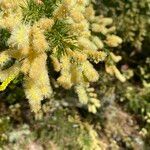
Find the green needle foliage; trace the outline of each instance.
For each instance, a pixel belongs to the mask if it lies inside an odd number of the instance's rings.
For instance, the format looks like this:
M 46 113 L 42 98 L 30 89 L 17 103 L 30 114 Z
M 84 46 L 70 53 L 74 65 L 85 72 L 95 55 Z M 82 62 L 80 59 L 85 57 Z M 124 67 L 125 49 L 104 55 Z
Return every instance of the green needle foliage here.
M 27 0 L 27 2 L 25 3 L 27 3 L 25 7 L 22 6 L 24 18 L 25 21 L 33 23 L 34 21 L 38 21 L 41 18 L 45 17 L 49 18 L 52 17 L 53 13 L 57 6 L 61 1 L 62 0 L 43 0 L 41 4 L 40 5 L 34 0 Z
M 64 21 L 66 20 L 57 20 L 53 26 L 51 30 L 50 30 L 45 33 L 47 40 L 49 43 L 51 50 L 56 49 L 56 53 L 57 52 L 55 55 L 60 58 L 60 56 L 67 54 L 66 51 L 67 48 L 70 48 L 72 50 L 77 50 L 78 46 L 77 48 L 76 36 L 72 34 L 71 36 L 70 33 L 70 27 L 69 29 L 70 25 L 69 24 Z
M 3 49 L 7 49 L 8 47 L 7 42 L 6 42 L 10 36 L 10 34 L 8 30 L 4 29 L 0 29 L 0 51 Z

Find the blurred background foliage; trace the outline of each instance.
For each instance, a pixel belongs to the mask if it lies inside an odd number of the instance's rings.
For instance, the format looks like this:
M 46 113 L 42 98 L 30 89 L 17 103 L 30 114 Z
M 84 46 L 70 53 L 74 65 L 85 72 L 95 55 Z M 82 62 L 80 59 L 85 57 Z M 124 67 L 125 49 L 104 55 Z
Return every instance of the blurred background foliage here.
M 134 48 L 138 51 L 140 51 L 141 50 L 143 45 L 143 41 L 149 38 L 150 32 L 149 28 L 150 26 L 150 17 L 149 19 L 150 11 L 150 1 L 148 0 L 135 0 L 137 1 L 129 0 L 97 0 L 96 6 L 98 6 L 99 7 L 97 12 L 105 16 L 113 17 L 115 25 L 116 25 L 118 35 L 122 37 L 124 41 L 124 45 L 126 45 L 128 44 Z
M 72 90 L 71 91 L 61 90 L 55 85 L 55 93 L 53 99 L 43 101 L 43 108 L 36 119 L 30 111 L 29 106 L 23 92 L 21 83 L 22 79 L 22 74 L 10 84 L 6 91 L 0 93 L 0 149 L 32 149 L 41 150 L 46 149 L 79 150 L 81 149 L 86 150 L 103 149 L 110 149 L 114 150 L 121 149 L 146 150 L 150 149 L 150 51 L 149 47 L 150 43 L 150 0 L 97 0 L 94 4 L 97 13 L 114 19 L 114 24 L 116 27 L 116 33 L 123 39 L 123 43 L 120 49 L 114 49 L 114 52 L 122 56 L 122 60 L 118 65 L 124 74 L 129 80 L 123 84 L 118 81 L 113 77 L 111 77 L 105 73 L 103 64 L 99 64 L 95 66 L 99 69 L 100 77 L 100 81 L 92 86 L 96 88 L 98 95 L 102 102 L 102 106 L 96 115 L 91 114 L 86 109 L 80 107 L 76 100 L 77 98 Z M 6 37 L 0 40 L 0 49 L 7 47 L 5 42 L 10 36 L 8 32 L 4 30 L 0 30 L 0 37 Z

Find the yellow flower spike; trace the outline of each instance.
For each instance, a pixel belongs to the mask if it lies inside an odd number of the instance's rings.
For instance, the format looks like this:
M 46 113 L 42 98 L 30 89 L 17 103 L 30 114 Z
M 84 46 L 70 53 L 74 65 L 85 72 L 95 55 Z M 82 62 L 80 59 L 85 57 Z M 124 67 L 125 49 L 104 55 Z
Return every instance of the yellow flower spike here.
M 113 66 L 111 65 L 107 65 L 106 63 L 105 67 L 106 73 L 111 74 L 109 75 L 114 75 L 114 73 Z
M 98 23 L 102 24 L 106 26 L 111 25 L 113 22 L 112 18 L 105 18 L 101 17 L 98 21 Z
M 88 80 L 88 81 L 92 82 L 96 82 L 99 78 L 99 74 L 98 73 L 94 68 L 92 64 L 88 61 L 85 61 L 82 66 L 83 68 L 83 73 Z
M 78 40 L 79 45 L 85 49 L 90 49 L 94 51 L 96 51 L 98 49 L 96 45 L 92 42 L 91 43 L 90 39 L 82 37 L 79 37 Z
M 80 84 L 78 84 L 75 88 L 76 92 L 78 95 L 79 100 L 81 104 L 88 104 L 88 101 L 89 99 L 84 86 Z
M 29 25 L 21 24 L 19 26 L 15 27 L 12 31 L 11 35 L 7 42 L 9 46 L 13 47 L 14 48 L 20 49 L 23 51 L 21 51 L 23 55 L 27 55 L 29 52 L 30 41 L 28 40 L 30 40 L 29 35 L 30 31 L 30 27 Z
M 88 56 L 88 58 L 93 59 L 95 63 L 99 63 L 100 61 L 104 61 L 107 55 L 105 52 L 101 51 L 100 51 L 86 50 L 85 52 Z
M 42 53 L 41 52 L 43 53 L 46 49 L 47 50 L 49 46 L 48 47 L 48 42 L 47 42 L 43 32 L 41 29 L 35 26 L 33 26 L 32 29 L 31 34 L 32 32 L 32 46 L 34 51 L 38 53 Z
M 94 114 L 97 112 L 95 105 L 91 104 L 89 104 L 88 107 L 88 111 Z
M 67 73 L 69 74 L 64 75 L 66 74 L 60 76 L 57 80 L 58 84 L 65 88 L 66 89 L 70 89 L 72 87 L 71 74 Z
M 105 35 L 107 34 L 108 30 L 104 25 L 101 25 L 97 23 L 93 23 L 91 26 L 93 32 L 100 32 Z
M 122 59 L 122 57 L 118 55 L 115 55 L 115 54 L 111 52 L 110 55 L 113 60 L 113 61 L 117 63 L 118 62 Z
M 143 81 L 143 86 L 146 88 L 150 88 L 150 83 L 149 83 L 144 80 Z
M 116 47 L 120 44 L 122 43 L 122 39 L 119 37 L 115 35 L 108 35 L 106 40 L 105 43 L 109 45 L 108 46 L 112 47 Z
M 10 31 L 11 31 L 17 26 L 21 23 L 22 18 L 22 14 L 20 10 L 16 9 L 15 13 L 14 14 L 12 10 L 9 10 L 5 15 L 5 13 L 3 10 L 0 14 L 0 27 L 2 28 L 6 28 Z M 7 13 L 7 17 L 6 15 Z
M 5 52 L 1 52 L 0 55 L 0 65 L 2 65 L 10 59 L 9 55 L 4 51 Z
M 58 72 L 61 70 L 61 65 L 59 61 L 56 57 L 52 56 L 50 56 L 50 57 L 52 61 L 53 66 L 55 71 Z
M 126 80 L 126 79 L 120 72 L 115 65 L 114 67 L 113 65 L 113 70 L 116 77 L 118 79 L 122 82 L 125 82 Z
M 96 36 L 94 36 L 93 35 L 92 40 L 96 45 L 99 49 L 102 49 L 104 46 L 103 42 Z
M 54 24 L 54 20 L 53 19 L 45 18 L 41 18 L 37 23 L 36 22 L 34 26 L 36 26 L 40 28 L 40 29 L 44 31 L 48 29 L 51 29 Z
M 95 10 L 94 10 L 92 5 L 90 5 L 86 8 L 85 12 L 85 16 L 87 20 L 92 21 L 94 20 L 95 16 Z
M 68 6 L 64 4 L 61 4 L 56 10 L 54 13 L 54 19 L 56 20 L 61 18 L 65 18 L 67 15 L 67 14 L 69 11 L 70 10 Z
M 75 10 L 72 10 L 70 14 L 72 19 L 76 22 L 78 23 L 84 20 L 84 17 L 82 13 Z
M 74 85 L 81 84 L 79 83 L 85 84 L 86 81 L 83 79 L 85 79 L 82 72 L 83 70 L 81 64 L 73 64 L 71 67 L 71 80 Z
M 6 79 L 0 86 L 0 91 L 4 91 L 10 83 L 10 82 L 14 80 L 16 76 L 16 74 L 12 74 L 14 75 L 11 75 L 7 78 Z
M 4 9 L 8 9 L 15 8 L 21 5 L 22 6 L 26 4 L 26 0 L 1 0 L 0 2 L 0 6 Z

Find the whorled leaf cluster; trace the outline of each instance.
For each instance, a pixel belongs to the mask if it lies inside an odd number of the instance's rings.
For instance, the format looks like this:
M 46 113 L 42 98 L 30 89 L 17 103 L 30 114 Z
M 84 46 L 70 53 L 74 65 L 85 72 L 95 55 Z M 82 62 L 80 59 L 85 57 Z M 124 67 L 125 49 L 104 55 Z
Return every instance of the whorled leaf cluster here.
M 150 18 L 149 20 L 150 12 L 150 0 L 134 0 L 136 1 L 130 0 L 125 0 L 127 1 L 121 0 L 97 0 L 98 4 L 99 2 L 99 7 L 97 8 L 100 13 L 104 15 L 108 15 L 112 17 L 117 28 L 117 31 L 122 38 L 125 43 L 129 43 L 138 50 L 141 50 L 142 46 L 142 44 L 145 38 L 149 38 L 150 30 L 149 31 L 150 25 Z
M 113 35 L 115 28 L 112 24 L 112 18 L 105 18 L 101 16 L 96 16 L 92 4 L 91 0 L 51 0 L 53 1 L 45 0 L 2 0 L 0 3 L 0 27 L 3 32 L 0 37 L 5 40 L 1 49 L 0 50 L 0 80 L 2 83 L 0 86 L 0 91 L 5 90 L 9 83 L 23 73 L 23 85 L 26 97 L 29 101 L 32 111 L 36 113 L 41 109 L 41 101 L 52 96 L 53 92 L 51 84 L 51 79 L 54 78 L 60 86 L 66 89 L 75 88 L 76 93 L 78 94 L 79 100 L 83 105 L 87 105 L 90 112 L 95 113 L 100 106 L 100 102 L 97 97 L 97 95 L 94 91 L 94 89 L 90 87 L 90 82 L 95 82 L 99 79 L 99 75 L 93 66 L 93 63 L 105 62 L 106 72 L 117 77 L 117 78 L 123 82 L 126 80 L 115 66 L 115 64 L 122 58 L 110 52 L 111 48 L 116 47 L 123 42 L 120 37 Z M 58 78 L 52 76 L 51 74 L 57 73 Z

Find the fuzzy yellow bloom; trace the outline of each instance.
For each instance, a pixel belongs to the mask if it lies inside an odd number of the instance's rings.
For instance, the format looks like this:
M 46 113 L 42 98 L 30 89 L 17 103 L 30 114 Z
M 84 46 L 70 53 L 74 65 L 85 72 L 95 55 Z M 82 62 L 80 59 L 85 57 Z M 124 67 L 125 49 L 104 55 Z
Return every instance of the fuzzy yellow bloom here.
M 61 68 L 61 66 L 59 61 L 56 57 L 52 56 L 51 57 L 51 58 L 53 65 L 55 71 L 59 72 Z
M 64 2 L 67 6 L 72 8 L 76 5 L 77 1 L 78 0 L 64 0 Z
M 125 82 L 126 80 L 126 79 L 120 72 L 117 68 L 117 67 L 113 65 L 109 66 L 106 65 L 106 72 L 110 74 L 111 75 L 115 75 L 117 79 L 118 79 L 122 82 Z
M 98 109 L 101 105 L 100 106 L 100 101 L 96 98 L 97 96 L 96 92 L 95 94 L 92 87 L 91 89 L 89 86 L 89 84 L 83 84 L 85 85 L 81 84 L 78 84 L 75 88 L 76 92 L 78 95 L 80 103 L 85 104 L 88 106 L 88 111 L 95 114 L 97 111 L 97 107 Z
M 64 74 L 60 76 L 57 80 L 58 84 L 59 84 L 66 89 L 70 89 L 72 87 L 71 74 Z
M 0 12 L 0 27 L 4 28 L 8 28 L 11 32 L 12 31 L 14 27 L 18 26 L 21 22 L 22 18 L 22 14 L 20 10 L 16 10 L 16 13 L 12 13 L 14 12 L 11 10 L 10 11 L 6 13 L 4 12 Z
M 83 104 L 87 104 L 89 99 L 88 100 L 88 95 L 87 94 L 84 86 L 82 85 L 77 85 L 75 88 L 76 91 L 78 95 L 80 103 Z
M 75 23 L 73 22 L 72 26 L 71 26 L 73 31 L 75 31 L 79 34 L 83 33 L 82 32 L 87 30 L 88 32 L 87 28 L 88 30 L 88 24 L 85 20 L 83 23 L 83 21 L 79 23 Z
M 99 108 L 101 106 L 100 101 L 96 98 L 92 98 L 91 97 L 90 102 L 94 104 L 95 107 Z
M 34 51 L 38 53 L 43 52 L 48 49 L 49 45 L 48 47 L 48 42 L 47 42 L 44 34 L 42 30 L 39 28 L 35 26 L 33 26 L 32 29 L 31 33 L 32 35 L 32 46 Z
M 91 0 L 77 0 L 77 4 L 79 4 L 85 6 L 89 5 L 90 1 Z
M 80 63 L 81 63 L 87 60 L 87 56 L 85 54 L 78 51 L 73 51 L 69 49 L 65 50 L 67 51 L 67 55 L 68 55 L 72 58 L 73 58 L 75 62 Z
M 76 84 L 74 85 L 81 83 L 85 82 L 84 81 L 84 78 L 82 72 L 83 70 L 81 65 L 80 65 L 75 64 L 71 66 L 71 79 L 72 83 Z
M 101 25 L 97 23 L 93 23 L 92 26 L 92 31 L 95 32 L 100 32 L 104 34 L 104 35 L 107 34 L 108 30 L 104 25 Z
M 112 18 L 104 18 L 100 17 L 100 20 L 99 18 L 98 23 L 103 24 L 105 26 L 111 25 L 113 22 Z
M 40 54 L 40 55 L 33 59 L 30 65 L 30 70 L 29 68 L 28 76 L 32 79 L 36 80 L 36 86 L 37 86 L 41 89 L 42 86 L 43 88 L 48 86 L 50 87 L 49 79 L 48 74 L 47 68 L 46 66 L 46 62 L 47 58 L 46 54 Z M 43 94 L 42 92 L 43 96 L 45 96 L 44 92 Z M 51 93 L 51 90 L 48 91 Z M 48 89 L 50 89 L 49 87 Z
M 16 8 L 16 7 L 25 5 L 26 4 L 26 0 L 1 0 L 0 2 L 0 6 L 4 9 Z
M 25 55 L 27 55 L 29 51 L 28 52 L 29 48 L 29 39 L 30 27 L 29 25 L 21 24 L 20 25 L 14 28 L 9 39 L 8 40 L 8 45 L 9 45 L 14 48 L 20 49 L 22 54 Z
M 97 111 L 95 106 L 91 104 L 89 104 L 88 107 L 88 111 L 94 113 L 94 115 Z
M 94 92 L 94 88 L 89 88 L 88 86 L 87 91 L 88 92 Z
M 98 49 L 96 45 L 87 38 L 81 37 L 79 38 L 78 39 L 79 45 L 80 45 L 85 49 L 90 49 L 96 51 Z
M 44 54 L 41 54 L 37 57 L 36 58 L 32 64 L 31 65 L 30 69 L 29 76 L 34 78 L 36 81 L 36 85 L 39 87 L 44 98 L 50 98 L 50 97 L 52 93 L 52 89 L 50 84 L 50 80 L 48 74 L 48 70 L 46 64 L 47 56 L 44 52 Z M 38 77 L 35 73 L 35 72 L 38 73 Z M 37 77 L 34 76 L 36 75 Z
M 70 65 L 71 65 L 70 62 L 69 58 L 67 56 L 63 56 L 61 59 L 61 75 L 57 80 L 58 83 L 62 86 L 67 89 L 71 88 L 72 85 L 71 78 L 70 68 L 71 70 Z
M 103 42 L 96 36 L 94 36 L 93 35 L 92 40 L 96 45 L 98 48 L 98 49 L 102 49 L 104 46 Z
M 41 18 L 36 24 L 35 22 L 35 26 L 39 27 L 40 29 L 46 31 L 44 30 L 51 29 L 54 24 L 54 20 L 53 19 L 45 18 Z
M 64 4 L 60 4 L 56 10 L 55 9 L 54 16 L 55 19 L 65 18 L 69 12 L 70 9 L 68 4 L 67 6 L 66 3 L 62 3 Z
M 10 56 L 8 55 L 6 51 L 2 52 L 0 54 L 0 66 L 1 66 L 5 65 L 3 64 L 10 60 Z
M 50 85 L 50 83 L 46 66 L 46 61 L 47 57 L 46 54 L 42 54 L 40 55 L 34 59 L 31 63 L 30 69 L 28 75 L 29 73 L 29 77 L 27 77 L 24 83 L 26 97 L 29 99 L 29 102 L 31 106 L 32 111 L 34 111 L 36 113 L 40 110 L 41 106 L 41 102 L 43 99 L 44 98 L 50 98 L 50 97 L 52 93 L 52 89 Z
M 73 22 L 71 26 L 73 34 L 75 31 L 76 33 L 79 37 L 83 37 L 81 36 L 86 37 L 88 38 L 91 34 L 91 31 L 89 31 L 89 22 L 87 20 L 83 20 L 83 21 L 79 23 L 75 23 Z
M 100 61 L 104 61 L 107 55 L 105 52 L 101 51 L 100 51 L 86 50 L 85 52 L 91 60 L 92 58 L 95 63 L 99 63 Z
M 143 86 L 146 88 L 150 88 L 150 83 L 145 81 L 146 80 L 141 81 L 143 82 Z
M 84 17 L 82 13 L 75 10 L 72 10 L 70 13 L 71 18 L 76 22 L 78 23 L 84 20 Z
M 26 75 L 27 75 L 30 69 L 31 63 L 29 59 L 27 58 L 23 60 L 22 63 L 20 71 Z
M 93 68 L 92 64 L 87 61 L 83 63 L 83 73 L 90 82 L 95 82 L 99 79 L 99 75 L 97 71 Z
M 78 62 L 81 63 L 87 60 L 87 56 L 85 54 L 81 53 L 80 54 L 77 50 L 77 53 L 76 51 L 73 57 L 78 64 Z
M 95 12 L 92 5 L 89 5 L 85 10 L 84 16 L 85 16 L 87 20 L 92 21 L 94 20 L 95 16 Z
M 35 81 L 31 78 L 26 78 L 24 84 L 25 92 L 26 96 L 29 101 L 29 102 L 31 109 L 34 113 L 38 113 L 41 108 L 41 101 L 43 98 L 41 90 L 36 86 Z
M 111 47 L 116 47 L 120 44 L 122 43 L 122 39 L 119 37 L 115 35 L 108 35 L 106 41 L 107 44 Z
M 109 33 L 115 32 L 116 30 L 116 28 L 117 27 L 113 26 L 107 29 L 108 34 Z
M 111 52 L 110 55 L 114 62 L 116 62 L 116 63 L 120 61 L 122 58 L 121 56 L 118 56 Z
M 105 65 L 105 69 L 108 74 L 113 75 L 114 75 L 114 73 L 113 66 Z

